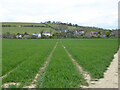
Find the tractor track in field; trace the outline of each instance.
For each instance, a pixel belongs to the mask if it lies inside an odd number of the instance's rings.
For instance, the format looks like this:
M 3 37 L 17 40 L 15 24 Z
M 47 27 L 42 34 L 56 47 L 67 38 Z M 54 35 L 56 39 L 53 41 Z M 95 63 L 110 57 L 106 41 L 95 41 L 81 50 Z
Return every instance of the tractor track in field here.
M 62 46 L 70 58 L 77 68 L 78 69 L 80 73 L 82 73 L 84 77 L 88 84 L 90 84 L 91 78 L 89 74 L 87 73 L 89 72 L 83 71 L 82 67 L 76 62 L 76 61 L 68 51 L 65 46 L 64 46 L 62 42 L 61 41 Z
M 44 77 L 45 72 L 44 72 L 49 63 L 51 59 L 51 57 L 57 46 L 58 42 L 56 42 L 56 43 L 49 55 L 46 61 L 43 66 L 43 67 L 40 68 L 38 73 L 36 75 L 30 86 L 25 86 L 22 88 L 36 88 L 36 83 L 39 76 L 41 76 L 41 83 L 42 81 L 42 77 Z
M 6 77 L 12 72 L 18 68 L 21 66 L 19 65 L 21 65 L 26 61 L 21 62 L 18 66 L 17 66 L 7 73 L 0 77 L 0 79 L 2 79 Z M 21 83 L 11 82 L 6 82 L 5 84 L 4 82 L 2 86 L 1 84 L 1 87 L 8 88 L 10 84 L 11 85 L 14 85 L 19 86 L 20 84 Z
M 4 83 L 1 87 L 5 88 L 9 88 L 10 84 L 11 85 L 19 86 L 21 84 L 19 83 L 14 82 L 10 82 L 8 83 Z
M 26 61 L 24 61 L 19 64 L 14 68 L 7 73 L 1 76 L 0 78 L 2 78 L 2 79 L 6 77 L 12 72 L 18 68 L 21 66 L 19 65 L 21 65 Z
M 25 61 L 20 62 L 20 64 L 19 64 L 11 70 L 5 74 L 1 76 L 0 77 L 0 78 L 4 78 L 8 76 L 9 74 L 15 70 L 21 66 L 19 65 L 21 65 L 26 61 L 28 60 L 23 60 Z
M 62 44 L 63 47 L 73 62 L 79 70 L 81 72 L 82 72 L 83 75 L 86 81 L 88 82 L 89 86 L 82 86 L 82 88 L 118 88 L 118 56 L 120 53 L 120 48 L 116 54 L 114 54 L 114 59 L 113 60 L 107 69 L 106 73 L 105 71 L 104 74 L 104 78 L 98 79 L 92 79 L 89 74 L 85 71 L 82 70 L 82 66 L 81 68 L 72 56 L 68 51 L 64 45 Z

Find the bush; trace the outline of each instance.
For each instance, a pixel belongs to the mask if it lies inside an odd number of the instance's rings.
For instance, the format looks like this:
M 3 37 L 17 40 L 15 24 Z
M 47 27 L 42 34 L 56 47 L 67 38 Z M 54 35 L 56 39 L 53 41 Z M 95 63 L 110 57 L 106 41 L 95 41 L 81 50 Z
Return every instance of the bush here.
M 99 35 L 98 33 L 97 38 L 100 38 L 100 34 Z

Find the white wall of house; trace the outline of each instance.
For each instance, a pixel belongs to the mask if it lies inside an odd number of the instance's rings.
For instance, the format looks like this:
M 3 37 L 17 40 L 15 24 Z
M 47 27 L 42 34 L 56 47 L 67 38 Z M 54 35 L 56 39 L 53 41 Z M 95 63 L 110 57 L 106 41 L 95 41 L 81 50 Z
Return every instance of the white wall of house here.
M 45 33 L 47 32 L 43 33 L 43 35 L 48 36 L 53 36 L 49 33 Z
M 17 35 L 16 38 L 21 38 L 23 36 L 21 35 Z
M 41 34 L 31 34 L 36 36 L 38 37 L 41 37 Z
M 38 34 L 38 37 L 41 37 L 41 34 Z

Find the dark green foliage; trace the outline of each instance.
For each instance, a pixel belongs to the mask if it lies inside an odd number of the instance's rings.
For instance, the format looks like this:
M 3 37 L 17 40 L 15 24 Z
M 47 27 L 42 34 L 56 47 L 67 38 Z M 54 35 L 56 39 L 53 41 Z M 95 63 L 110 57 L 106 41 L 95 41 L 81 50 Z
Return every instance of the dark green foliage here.
M 105 34 L 108 38 L 109 37 L 111 33 L 110 31 L 106 31 Z

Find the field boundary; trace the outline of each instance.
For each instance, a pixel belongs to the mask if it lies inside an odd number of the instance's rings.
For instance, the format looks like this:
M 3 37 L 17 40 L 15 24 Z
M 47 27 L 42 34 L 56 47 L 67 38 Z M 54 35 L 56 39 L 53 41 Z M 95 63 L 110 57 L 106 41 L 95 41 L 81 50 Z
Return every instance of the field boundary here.
M 57 46 L 58 42 L 56 42 L 56 43 L 52 50 L 47 58 L 47 59 L 44 64 L 43 67 L 40 67 L 39 71 L 36 75 L 30 86 L 25 86 L 22 88 L 36 88 L 36 84 L 38 77 L 42 76 L 41 77 L 41 83 L 42 81 L 42 77 L 44 77 L 45 72 L 44 72 L 50 61 L 53 53 L 55 50 Z
M 65 46 L 64 46 L 62 42 L 61 41 L 62 46 L 72 61 L 75 65 L 77 69 L 78 69 L 80 73 L 82 73 L 84 77 L 88 84 L 90 84 L 91 78 L 89 74 L 87 73 L 89 72 L 83 71 L 82 67 L 76 62 L 76 61 L 68 51 Z

